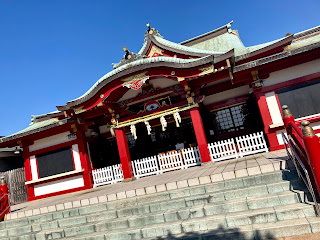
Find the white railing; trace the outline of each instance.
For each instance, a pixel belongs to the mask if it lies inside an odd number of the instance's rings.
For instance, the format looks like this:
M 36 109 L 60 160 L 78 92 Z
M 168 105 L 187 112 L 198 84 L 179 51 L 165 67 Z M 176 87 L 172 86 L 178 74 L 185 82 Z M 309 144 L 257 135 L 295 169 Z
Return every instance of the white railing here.
M 238 137 L 236 139 L 237 147 L 238 145 L 239 155 L 240 157 L 261 152 L 268 152 L 268 150 L 265 139 L 264 138 L 263 132 L 257 132 L 259 133 L 254 133 L 249 135 Z
M 194 147 L 192 148 L 183 149 L 182 151 L 182 154 L 185 166 L 188 167 L 193 166 L 200 165 L 202 161 L 199 149 L 198 147 Z
M 235 139 L 231 139 L 220 141 L 213 143 L 209 143 L 208 146 L 209 151 L 212 162 L 241 157 L 248 155 L 257 153 L 262 152 L 268 152 L 267 144 L 264 138 L 263 132 L 255 133 L 243 136 L 237 137 Z
M 169 171 L 181 169 L 201 164 L 201 158 L 198 146 L 197 147 L 179 150 L 161 154 L 151 157 L 141 159 L 133 161 L 133 167 L 134 177 L 138 178 L 151 175 L 160 174 Z
M 185 166 L 183 162 L 182 155 L 180 151 L 173 151 L 171 152 L 165 153 L 158 155 L 158 157 L 160 168 L 160 173 L 163 173 L 169 171 L 185 168 Z
M 227 139 L 229 140 L 219 141 L 214 143 L 210 143 L 209 142 L 208 147 L 210 154 L 211 159 L 213 162 L 218 161 L 234 158 L 238 158 L 239 156 L 237 152 L 236 145 L 235 147 L 234 139 Z
M 107 184 L 113 184 L 121 181 L 124 179 L 122 169 L 121 163 L 116 165 L 110 166 L 98 169 L 92 171 L 93 180 L 94 182 L 94 186 L 92 187 L 95 187 Z
M 157 157 L 158 156 L 152 156 L 154 157 L 150 157 L 137 160 L 133 161 L 133 165 L 132 163 L 134 175 L 137 179 L 138 178 L 142 176 L 147 176 L 151 175 L 158 174 L 160 173 L 159 168 Z
M 133 173 L 136 178 L 152 175 L 161 174 L 168 171 L 176 170 L 198 165 L 202 163 L 200 152 L 198 147 L 194 147 L 165 153 L 154 156 L 136 160 L 132 162 Z M 241 157 L 251 154 L 262 152 L 269 152 L 262 132 L 261 132 L 248 135 L 226 140 L 208 144 L 210 155 L 212 162 Z M 123 174 L 121 164 L 111 166 L 95 170 L 92 171 L 94 183 L 94 187 L 107 184 L 112 184 L 123 180 Z

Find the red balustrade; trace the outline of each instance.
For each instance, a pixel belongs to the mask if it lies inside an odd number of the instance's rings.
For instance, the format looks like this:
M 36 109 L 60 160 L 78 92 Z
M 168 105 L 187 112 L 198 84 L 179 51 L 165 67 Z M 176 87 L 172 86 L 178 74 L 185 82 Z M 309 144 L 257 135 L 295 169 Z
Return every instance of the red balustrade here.
M 283 109 L 283 119 L 286 130 L 288 136 L 289 142 L 291 146 L 305 166 L 311 177 L 311 181 L 317 192 L 320 197 L 320 148 L 319 137 L 315 135 L 314 130 L 309 126 L 310 122 L 306 121 L 301 122 L 301 129 L 298 125 L 299 123 L 295 121 L 295 120 L 287 106 L 286 105 L 282 107 Z

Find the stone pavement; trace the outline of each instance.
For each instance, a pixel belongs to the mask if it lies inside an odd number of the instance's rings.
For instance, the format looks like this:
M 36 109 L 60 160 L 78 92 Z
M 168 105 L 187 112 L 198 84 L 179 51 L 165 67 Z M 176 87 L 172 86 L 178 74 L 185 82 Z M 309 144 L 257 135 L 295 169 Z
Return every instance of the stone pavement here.
M 64 209 L 68 209 L 122 199 L 175 189 L 204 184 L 242 177 L 257 175 L 263 173 L 273 172 L 283 169 L 293 168 L 292 162 L 287 161 L 288 158 L 285 150 L 280 150 L 271 152 L 252 155 L 241 158 L 205 164 L 205 165 L 169 172 L 159 175 L 150 176 L 142 178 L 129 182 L 123 182 L 68 194 L 37 200 L 11 206 L 11 212 L 7 217 L 8 220 L 37 215 L 44 213 L 59 211 Z

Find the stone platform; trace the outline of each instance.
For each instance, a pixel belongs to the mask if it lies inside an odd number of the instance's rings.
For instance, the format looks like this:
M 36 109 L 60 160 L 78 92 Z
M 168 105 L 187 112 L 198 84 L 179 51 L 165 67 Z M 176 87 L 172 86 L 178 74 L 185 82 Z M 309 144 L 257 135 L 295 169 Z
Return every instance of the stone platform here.
M 289 169 L 294 167 L 292 163 L 286 160 L 288 159 L 285 149 L 271 152 L 252 155 L 241 158 L 211 163 L 186 169 L 169 172 L 160 175 L 156 175 L 145 177 L 129 182 L 123 182 L 115 184 L 102 186 L 92 189 L 77 192 L 24 203 L 11 206 L 11 213 L 7 215 L 7 220 L 32 216 L 69 209 L 118 200 L 167 191 L 217 182 L 278 171 L 284 169 Z

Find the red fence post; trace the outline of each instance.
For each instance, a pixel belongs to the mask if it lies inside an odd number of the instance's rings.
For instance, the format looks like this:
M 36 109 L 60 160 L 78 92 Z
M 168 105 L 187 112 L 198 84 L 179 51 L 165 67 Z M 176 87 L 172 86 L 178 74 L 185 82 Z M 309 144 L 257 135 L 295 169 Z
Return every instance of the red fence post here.
M 320 147 L 319 140 L 318 136 L 316 136 L 313 129 L 309 126 L 310 122 L 308 121 L 304 121 L 301 123 L 302 129 L 304 146 L 308 157 L 309 162 L 317 187 L 317 191 L 320 196 Z
M 10 210 L 9 205 L 9 201 L 8 195 L 4 195 L 7 194 L 8 194 L 8 189 L 7 184 L 5 180 L 5 178 L 4 176 L 0 178 L 0 212 L 0 219 L 2 219 Z M 6 211 L 4 210 L 7 209 Z
M 291 128 L 288 128 L 289 123 L 291 122 L 295 122 L 295 120 L 291 113 L 291 111 L 289 110 L 287 105 L 283 105 L 282 107 L 283 115 L 283 119 L 286 130 L 288 134 L 291 133 Z

